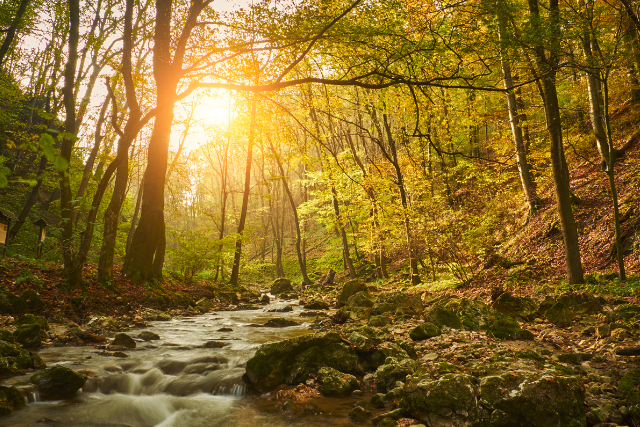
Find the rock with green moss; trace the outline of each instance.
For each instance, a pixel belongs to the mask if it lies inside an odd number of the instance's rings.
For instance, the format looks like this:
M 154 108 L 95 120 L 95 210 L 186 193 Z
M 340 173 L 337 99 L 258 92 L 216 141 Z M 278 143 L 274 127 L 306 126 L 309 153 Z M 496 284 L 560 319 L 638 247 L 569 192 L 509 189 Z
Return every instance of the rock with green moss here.
M 444 326 L 455 329 L 462 329 L 462 324 L 460 320 L 456 314 L 452 311 L 448 309 L 439 306 L 435 306 L 430 309 L 425 315 L 425 321 L 433 324 L 440 328 Z
M 499 316 L 487 327 L 487 335 L 491 336 L 498 339 L 511 340 L 533 340 L 534 336 L 532 332 L 521 328 L 517 321 L 509 317 L 503 316 Z
M 28 348 L 36 348 L 40 346 L 43 340 L 47 338 L 45 331 L 41 328 L 39 324 L 28 324 L 18 327 L 13 333 L 13 337 L 16 343 L 20 343 L 23 347 Z
M 27 309 L 27 305 L 25 301 L 21 298 L 6 289 L 0 289 L 0 313 L 11 314 L 17 314 L 24 313 Z
M 63 366 L 57 366 L 37 373 L 30 378 L 30 382 L 37 386 L 42 398 L 46 400 L 66 399 L 74 396 L 79 389 L 83 386 L 87 378 L 67 367 Z
M 591 315 L 599 313 L 606 301 L 603 297 L 597 297 L 589 293 L 583 292 L 568 292 L 560 294 L 556 298 L 556 302 L 562 303 L 571 308 L 576 313 L 589 314 Z
M 136 344 L 135 340 L 128 335 L 124 333 L 118 333 L 120 334 L 116 334 L 114 339 L 110 345 L 111 346 L 118 346 L 126 348 L 136 348 Z
M 400 292 L 393 292 L 378 297 L 378 301 L 374 306 L 375 311 L 379 314 L 389 313 L 394 314 L 400 309 L 402 314 L 406 316 L 413 316 L 421 314 L 424 308 L 420 298 L 414 295 L 410 295 Z
M 46 319 L 44 317 L 31 314 L 27 314 L 20 316 L 17 320 L 12 323 L 17 327 L 28 325 L 38 325 L 42 330 L 47 331 L 49 330 L 49 326 Z
M 196 306 L 200 311 L 205 312 L 210 311 L 214 306 L 213 302 L 208 298 L 204 297 L 205 298 L 202 298 L 196 302 Z
M 404 359 L 400 360 L 390 357 L 385 360 L 384 364 L 378 367 L 375 374 L 375 388 L 377 393 L 386 393 L 390 390 L 396 387 L 396 381 L 405 381 L 407 375 L 413 374 L 418 366 L 417 362 L 411 359 Z
M 575 365 L 578 365 L 589 360 L 593 358 L 593 354 L 580 352 L 576 352 L 572 353 L 567 353 L 559 354 L 556 356 L 559 362 L 564 363 Z
M 400 360 L 412 358 L 410 356 L 401 346 L 394 342 L 384 342 L 379 344 L 374 352 L 367 355 L 365 361 L 367 365 L 374 369 L 384 364 L 387 358 L 391 357 Z
M 410 358 L 415 360 L 418 358 L 418 354 L 414 346 L 400 339 L 396 339 L 395 342 L 398 346 L 404 350 Z
M 561 302 L 558 302 L 545 312 L 545 317 L 552 323 L 556 326 L 560 328 L 566 328 L 571 326 L 573 318 L 573 311 L 570 307 L 565 304 Z
M 381 315 L 373 315 L 369 320 L 369 321 L 368 325 L 374 327 L 382 327 L 393 323 L 392 319 L 389 317 Z
M 300 336 L 282 341 L 262 345 L 253 357 L 246 362 L 246 377 L 258 392 L 267 392 L 285 382 L 289 384 L 297 384 L 306 380 L 310 374 L 322 367 L 330 367 L 345 372 L 353 372 L 358 364 L 358 358 L 355 350 L 341 343 L 340 335 L 334 332 L 327 332 Z
M 348 412 L 348 418 L 351 422 L 356 423 L 362 423 L 370 419 L 372 416 L 371 412 L 367 410 L 361 406 L 357 406 Z
M 609 320 L 611 322 L 629 320 L 636 318 L 640 318 L 640 306 L 636 304 L 622 304 L 614 310 L 608 314 Z
M 347 300 L 346 305 L 350 307 L 366 307 L 370 308 L 374 306 L 374 302 L 370 294 L 366 291 L 362 291 L 350 296 Z
M 349 298 L 354 295 L 360 292 L 366 292 L 367 290 L 366 284 L 361 281 L 357 279 L 353 279 L 346 282 L 343 286 L 337 298 L 339 304 L 343 305 L 347 304 Z
M 9 331 L 4 329 L 0 329 L 0 341 L 3 341 L 13 343 L 14 341 L 13 335 L 12 332 Z
M 408 405 L 408 409 L 413 416 L 431 427 L 460 426 L 471 426 L 481 420 L 481 411 L 477 404 L 476 387 L 475 379 L 471 376 L 466 374 L 447 374 L 435 381 L 428 377 L 411 377 L 405 386 L 405 398 Z
M 304 307 L 305 309 L 314 310 L 325 310 L 329 309 L 329 304 L 322 300 L 323 299 L 316 298 L 305 304 Z
M 440 328 L 434 324 L 430 322 L 425 322 L 411 330 L 409 334 L 410 338 L 415 341 L 420 341 L 432 338 L 437 336 L 441 334 Z
M 368 353 L 372 351 L 373 345 L 373 340 L 369 337 L 358 332 L 354 331 L 348 337 L 349 342 L 354 345 L 357 352 L 362 353 Z
M 505 292 L 497 298 L 492 305 L 493 310 L 510 317 L 517 318 L 521 318 L 527 320 L 532 320 L 535 316 L 539 306 L 535 299 L 528 297 L 514 297 L 510 292 Z
M 25 302 L 28 310 L 35 312 L 37 312 L 45 308 L 46 304 L 40 295 L 31 289 L 26 289 L 21 295 L 21 297 Z
M 137 338 L 147 341 L 159 340 L 160 336 L 157 334 L 153 332 L 149 331 L 142 331 L 141 333 L 137 335 Z
M 495 316 L 495 312 L 487 305 L 478 300 L 467 298 L 461 298 L 453 297 L 441 304 L 436 304 L 442 306 L 442 307 L 455 313 L 459 318 L 464 329 L 476 331 L 485 329 Z
M 21 392 L 17 388 L 10 386 L 0 385 L 0 415 L 8 415 L 14 410 L 23 408 L 25 405 L 25 399 Z
M 142 318 L 145 320 L 150 321 L 171 321 L 172 319 L 171 315 L 169 313 L 159 310 L 152 309 L 148 309 L 142 314 Z
M 329 367 L 323 367 L 318 372 L 317 378 L 320 392 L 327 396 L 331 396 L 338 397 L 347 396 L 354 390 L 358 389 L 359 385 L 357 379 L 352 375 L 344 373 Z
M 276 278 L 272 284 L 269 292 L 273 295 L 277 295 L 289 293 L 293 293 L 294 291 L 293 287 L 290 280 L 285 278 Z
M 622 395 L 626 401 L 626 405 L 629 409 L 629 412 L 636 425 L 640 423 L 640 368 L 629 372 L 622 377 L 618 385 L 618 393 Z

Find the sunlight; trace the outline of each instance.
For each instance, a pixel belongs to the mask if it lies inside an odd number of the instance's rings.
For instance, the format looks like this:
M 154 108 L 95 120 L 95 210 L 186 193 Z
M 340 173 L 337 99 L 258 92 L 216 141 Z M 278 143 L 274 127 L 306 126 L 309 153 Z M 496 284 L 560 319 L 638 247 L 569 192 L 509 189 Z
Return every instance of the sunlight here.
M 234 107 L 233 92 L 225 90 L 212 90 L 207 92 L 195 93 L 176 106 L 175 113 L 175 120 L 171 135 L 170 146 L 171 151 L 177 151 L 183 139 L 183 150 L 185 154 L 198 148 L 206 140 L 206 130 L 221 129 L 226 127 Z

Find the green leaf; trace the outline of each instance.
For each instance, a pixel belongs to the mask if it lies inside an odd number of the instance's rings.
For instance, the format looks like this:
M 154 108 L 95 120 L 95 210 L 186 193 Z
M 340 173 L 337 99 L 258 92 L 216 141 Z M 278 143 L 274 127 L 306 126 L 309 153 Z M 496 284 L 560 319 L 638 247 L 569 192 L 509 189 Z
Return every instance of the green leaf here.
M 67 170 L 69 166 L 67 160 L 60 156 L 57 156 L 54 161 L 54 166 L 58 172 L 63 172 Z
M 3 188 L 7 186 L 8 185 L 8 181 L 6 177 L 3 173 L 0 173 L 0 188 Z
M 43 133 L 40 137 L 40 144 L 42 147 L 45 155 L 48 161 L 52 161 L 55 159 L 54 142 L 53 138 L 49 134 Z
M 15 179 L 14 182 L 19 183 L 21 183 L 29 185 L 31 187 L 33 187 L 37 185 L 37 180 L 35 179 L 26 179 L 18 177 L 18 178 Z
M 100 181 L 102 177 L 103 173 L 104 172 L 102 167 L 98 167 L 98 168 L 95 173 L 93 179 L 96 181 Z

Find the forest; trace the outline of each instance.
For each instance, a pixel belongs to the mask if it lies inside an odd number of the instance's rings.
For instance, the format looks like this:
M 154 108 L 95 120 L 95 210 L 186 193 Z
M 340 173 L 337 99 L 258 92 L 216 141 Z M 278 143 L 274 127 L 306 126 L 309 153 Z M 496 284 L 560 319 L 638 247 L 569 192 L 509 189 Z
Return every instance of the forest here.
M 640 419 L 640 346 L 640 206 L 640 2 L 629 0 L 0 0 L 0 379 L 0 425 L 156 426 L 333 425 L 518 427 L 639 425 Z M 51 409 L 44 401 L 75 402 Z

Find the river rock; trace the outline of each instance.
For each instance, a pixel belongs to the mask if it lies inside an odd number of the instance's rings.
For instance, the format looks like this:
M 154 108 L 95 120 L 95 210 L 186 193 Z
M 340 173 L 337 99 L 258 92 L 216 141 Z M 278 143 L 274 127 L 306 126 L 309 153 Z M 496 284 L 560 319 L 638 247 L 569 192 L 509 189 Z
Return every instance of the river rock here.
M 37 386 L 42 398 L 46 400 L 53 400 L 69 398 L 75 395 L 78 389 L 82 387 L 86 381 L 86 377 L 78 373 L 67 367 L 61 366 L 54 367 L 37 373 L 30 378 L 30 382 Z
M 433 306 L 441 306 L 446 309 L 451 311 L 457 315 L 464 329 L 476 331 L 479 330 L 485 330 L 490 322 L 495 318 L 495 311 L 489 306 L 478 300 L 467 298 L 449 297 Z
M 328 304 L 324 301 L 320 299 L 315 299 L 302 306 L 306 309 L 313 310 L 325 310 L 329 309 L 329 304 Z
M 26 289 L 21 295 L 21 297 L 25 302 L 29 311 L 37 312 L 45 308 L 46 304 L 40 295 L 31 289 Z
M 17 388 L 10 386 L 0 385 L 0 415 L 8 415 L 14 410 L 23 408 L 25 405 L 25 399 L 21 392 Z
M 28 351 L 14 344 L 0 340 L 0 378 L 6 378 L 17 375 L 23 374 L 23 369 L 41 368 L 45 367 L 44 363 L 41 358 L 37 353 L 30 354 Z
M 269 391 L 288 380 L 289 384 L 297 384 L 306 380 L 309 374 L 324 366 L 332 367 L 343 372 L 351 372 L 357 367 L 358 359 L 354 350 L 342 344 L 340 335 L 334 332 L 328 332 L 304 335 L 278 342 L 263 344 L 252 358 L 246 362 L 246 377 L 256 390 L 262 393 Z
M 509 317 L 504 316 L 500 316 L 490 324 L 487 329 L 487 335 L 492 336 L 497 339 L 512 340 L 533 340 L 534 336 L 532 332 L 521 328 L 517 321 Z
M 352 375 L 346 374 L 330 367 L 324 367 L 319 369 L 317 377 L 319 385 L 319 389 L 324 395 L 337 397 L 348 396 L 351 392 L 359 387 L 357 379 Z
M 571 308 L 574 312 L 593 315 L 598 313 L 602 310 L 603 306 L 606 302 L 605 298 L 595 296 L 585 292 L 566 292 L 556 297 L 556 302 L 562 303 Z
M 127 348 L 136 348 L 136 342 L 128 335 L 124 333 L 120 333 L 115 335 L 115 339 L 111 342 L 110 347 L 115 347 L 117 346 Z
M 421 314 L 424 308 L 420 298 L 414 295 L 410 295 L 400 292 L 393 292 L 378 297 L 378 301 L 374 307 L 375 311 L 379 314 L 390 313 L 395 314 L 399 308 L 406 308 L 405 314 L 409 313 L 412 315 Z
M 137 338 L 139 338 L 145 341 L 150 341 L 157 340 L 161 339 L 159 335 L 153 332 L 149 331 L 142 331 L 141 333 L 137 335 Z
M 359 292 L 366 292 L 367 290 L 366 284 L 361 281 L 357 279 L 353 279 L 346 282 L 343 286 L 337 298 L 339 304 L 343 305 L 347 304 L 348 299 L 352 296 Z
M 200 309 L 200 311 L 204 312 L 209 311 L 214 308 L 214 306 L 213 302 L 209 299 L 205 297 L 196 302 L 196 307 Z
M 270 300 L 269 296 L 266 294 L 264 294 L 260 297 L 259 302 L 261 304 L 269 304 Z
M 539 308 L 538 302 L 534 299 L 529 297 L 514 297 L 510 292 L 505 292 L 496 299 L 492 305 L 493 310 L 510 317 L 517 318 L 521 318 L 527 320 L 533 320 Z
M 621 321 L 625 320 L 628 321 L 635 318 L 640 318 L 640 306 L 635 304 L 622 304 L 614 310 L 608 314 L 609 322 Z
M 425 315 L 425 320 L 441 328 L 441 327 L 446 326 L 455 329 L 462 329 L 462 324 L 460 320 L 456 314 L 452 311 L 443 307 L 435 306 L 430 309 Z
M 373 344 L 373 340 L 369 337 L 362 334 L 354 330 L 348 337 L 350 343 L 355 346 L 356 351 L 362 353 L 367 353 L 371 351 Z
M 545 312 L 545 317 L 552 323 L 556 326 L 560 328 L 566 328 L 571 326 L 573 318 L 573 310 L 565 304 L 561 302 L 558 302 Z
M 381 315 L 375 315 L 370 318 L 368 325 L 374 327 L 382 327 L 393 323 L 393 320 L 389 317 Z
M 289 312 L 293 311 L 293 310 L 292 306 L 288 305 L 283 307 L 267 310 L 267 312 L 281 312 L 279 313 Z
M 12 332 L 9 331 L 5 329 L 0 329 L 0 340 L 3 341 L 12 343 L 15 342 L 13 336 Z
M 366 291 L 358 292 L 347 299 L 346 305 L 349 307 L 369 307 L 369 308 L 374 306 L 374 302 L 370 294 Z
M 266 327 L 276 327 L 278 328 L 283 327 L 298 326 L 299 324 L 295 321 L 289 319 L 283 318 L 272 318 L 267 321 L 264 325 Z
M 40 346 L 43 340 L 47 338 L 45 331 L 41 328 L 39 324 L 26 324 L 17 328 L 13 333 L 14 340 L 19 343 L 26 348 L 36 348 Z
M 35 324 L 39 325 L 42 330 L 47 331 L 49 330 L 49 326 L 45 318 L 41 316 L 37 316 L 32 314 L 24 314 L 12 323 L 17 327 Z
M 361 406 L 357 406 L 348 412 L 348 418 L 350 422 L 357 423 L 362 423 L 366 421 L 372 417 L 372 413 Z
M 158 310 L 152 309 L 148 309 L 142 314 L 142 318 L 147 321 L 171 321 L 172 319 L 171 315 L 170 315 L 166 312 Z
M 413 374 L 418 366 L 417 362 L 409 358 L 399 360 L 393 357 L 388 357 L 383 364 L 376 369 L 375 376 L 375 390 L 379 393 L 385 393 L 394 388 L 397 381 L 404 381 L 407 375 Z
M 415 341 L 420 341 L 434 337 L 440 335 L 441 331 L 439 327 L 434 324 L 430 322 L 425 322 L 411 330 L 409 334 L 410 338 Z
M 6 289 L 0 289 L 0 312 L 8 314 L 17 314 L 24 313 L 27 309 L 27 305 L 25 301 L 21 298 Z
M 282 294 L 291 293 L 295 291 L 292 285 L 290 280 L 285 278 L 277 278 L 273 282 L 269 292 L 273 295 L 278 295 Z

